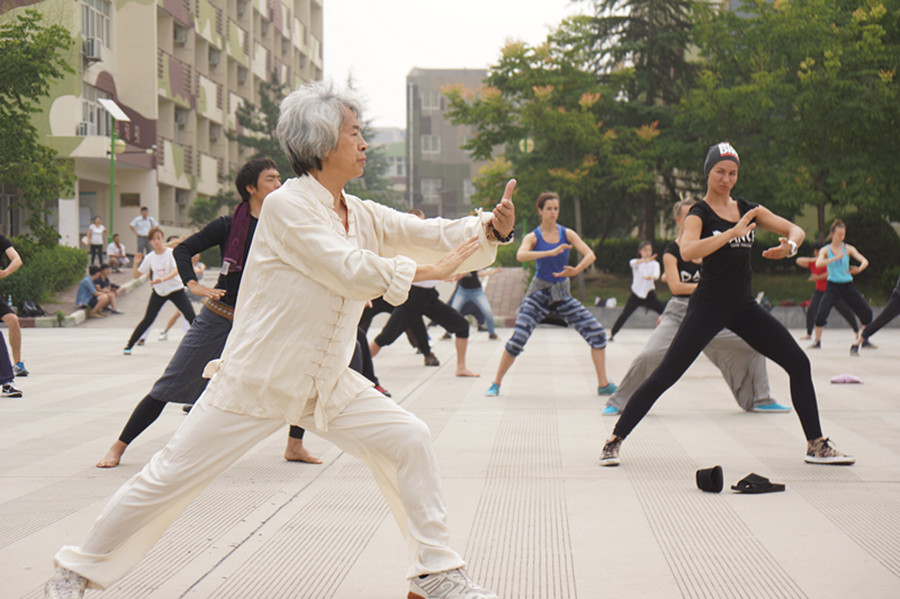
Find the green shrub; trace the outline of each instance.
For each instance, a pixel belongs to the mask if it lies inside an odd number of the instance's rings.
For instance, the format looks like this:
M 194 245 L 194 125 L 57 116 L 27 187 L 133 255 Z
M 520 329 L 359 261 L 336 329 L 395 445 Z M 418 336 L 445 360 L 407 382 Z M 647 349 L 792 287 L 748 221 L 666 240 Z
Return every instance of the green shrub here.
M 86 250 L 57 245 L 49 248 L 43 246 L 26 237 L 17 237 L 10 240 L 23 260 L 23 266 L 10 276 L 0 280 L 0 294 L 4 299 L 11 296 L 14 305 L 19 305 L 22 301 L 31 300 L 39 303 L 47 301 L 52 294 L 63 290 L 79 282 L 84 276 L 89 254 Z
M 894 266 L 884 270 L 881 277 L 881 282 L 884 289 L 889 293 L 896 287 L 900 278 L 900 266 Z
M 496 263 L 502 266 L 507 267 L 520 266 L 520 264 L 516 258 L 516 253 L 521 243 L 517 241 L 507 245 L 497 246 Z
M 869 260 L 869 267 L 862 273 L 854 278 L 861 282 L 876 285 L 880 284 L 885 270 L 900 266 L 900 237 L 888 222 L 879 215 L 861 211 L 841 217 L 847 228 L 846 242 L 852 245 Z
M 615 239 L 608 238 L 602 244 L 591 242 L 587 243 L 593 247 L 597 259 L 594 264 L 594 268 L 606 273 L 621 275 L 631 275 L 630 260 L 638 257 L 638 247 L 642 240 L 636 237 Z M 662 254 L 665 247 L 671 240 L 656 239 L 653 243 L 653 252 L 657 254 L 657 258 L 662 268 Z

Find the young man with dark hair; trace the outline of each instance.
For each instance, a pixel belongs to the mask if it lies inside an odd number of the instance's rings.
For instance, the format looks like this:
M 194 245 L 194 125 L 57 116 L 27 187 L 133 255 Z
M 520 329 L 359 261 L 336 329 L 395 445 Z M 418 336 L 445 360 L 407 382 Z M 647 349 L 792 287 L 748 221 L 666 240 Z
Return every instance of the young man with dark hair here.
M 88 318 L 100 318 L 106 316 L 101 312 L 109 303 L 109 298 L 106 293 L 98 290 L 96 286 L 101 273 L 101 268 L 95 265 L 89 266 L 89 275 L 85 276 L 80 283 L 77 291 L 76 300 L 77 305 L 84 307 L 88 312 Z

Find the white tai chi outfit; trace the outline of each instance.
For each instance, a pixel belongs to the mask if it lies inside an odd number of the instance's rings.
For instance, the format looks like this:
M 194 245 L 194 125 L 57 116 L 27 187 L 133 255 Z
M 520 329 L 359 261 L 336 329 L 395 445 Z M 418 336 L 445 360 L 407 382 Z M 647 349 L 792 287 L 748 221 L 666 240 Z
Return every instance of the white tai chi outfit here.
M 55 563 L 88 579 L 88 588 L 106 588 L 133 568 L 168 527 L 204 487 L 255 444 L 288 422 L 312 431 L 368 464 L 410 545 L 409 577 L 464 567 L 463 559 L 448 546 L 448 532 L 440 479 L 428 428 L 423 422 L 374 389 L 371 382 L 348 368 L 356 341 L 357 325 L 366 301 L 383 295 L 393 305 L 404 303 L 418 263 L 433 263 L 469 237 L 478 236 L 482 243 L 478 251 L 458 268 L 462 273 L 492 264 L 498 243 L 486 237 L 490 212 L 455 220 L 423 219 L 345 194 L 349 232 L 333 208 L 334 197 L 310 175 L 289 180 L 265 199 L 238 295 L 232 329 L 220 360 L 206 367 L 214 376 L 203 395 L 168 444 L 112 497 L 80 547 L 65 546 L 55 555 Z

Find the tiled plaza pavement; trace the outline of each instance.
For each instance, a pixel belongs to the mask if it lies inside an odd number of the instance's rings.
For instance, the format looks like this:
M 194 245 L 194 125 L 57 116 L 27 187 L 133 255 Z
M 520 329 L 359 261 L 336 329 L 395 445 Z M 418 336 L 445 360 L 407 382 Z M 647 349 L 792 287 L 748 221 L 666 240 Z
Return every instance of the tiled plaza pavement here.
M 858 457 L 853 467 L 811 466 L 802 461 L 805 445 L 796 416 L 740 413 L 715 368 L 702 357 L 624 443 L 620 468 L 600 468 L 596 458 L 616 419 L 602 416 L 586 345 L 573 330 L 541 326 L 505 380 L 499 398 L 483 397 L 504 343 L 474 332 L 469 347 L 469 366 L 483 375 L 479 380 L 454 378 L 453 342 L 434 340 L 442 367 L 427 369 L 402 339 L 376 357 L 378 375 L 397 401 L 429 423 L 440 460 L 454 546 L 469 560 L 471 574 L 509 599 L 632 597 L 829 597 L 900 597 L 900 329 L 887 329 L 875 338 L 881 347 L 850 359 L 848 330 L 826 331 L 824 348 L 811 355 L 824 428 L 839 448 Z M 406 548 L 371 478 L 360 463 L 310 433 L 307 444 L 326 461 L 320 466 L 286 463 L 281 457 L 287 429 L 265 440 L 216 480 L 188 509 L 132 573 L 104 593 L 89 592 L 87 598 L 398 599 L 405 597 Z M 62 544 L 79 542 L 110 495 L 164 443 L 184 418 L 179 406 L 170 406 L 126 454 L 122 466 L 108 471 L 94 467 L 176 347 L 180 331 L 159 343 L 154 330 L 147 345 L 125 358 L 120 351 L 146 300 L 146 290 L 138 290 L 121 301 L 125 314 L 69 328 L 25 330 L 23 351 L 32 376 L 18 381 L 26 397 L 0 400 L 0 598 L 34 598 L 50 573 L 52 553 Z M 728 486 L 752 471 L 788 485 L 785 493 L 761 495 L 704 494 L 693 485 L 696 468 L 722 464 Z M 607 351 L 610 377 L 617 381 L 650 332 L 626 327 Z M 775 398 L 788 403 L 788 380 L 769 363 Z M 847 371 L 863 378 L 863 385 L 831 385 L 828 378 Z

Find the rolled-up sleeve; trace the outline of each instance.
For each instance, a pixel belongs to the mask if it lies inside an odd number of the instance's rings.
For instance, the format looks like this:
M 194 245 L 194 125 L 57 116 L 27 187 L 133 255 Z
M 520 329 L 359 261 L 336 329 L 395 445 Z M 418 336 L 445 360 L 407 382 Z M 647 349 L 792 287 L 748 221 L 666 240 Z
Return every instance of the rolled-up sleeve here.
M 386 294 L 388 301 L 404 302 L 414 276 L 417 264 L 411 259 L 404 256 L 383 257 L 371 249 L 357 247 L 335 227 L 331 214 L 316 204 L 282 201 L 282 197 L 274 194 L 268 198 L 264 209 L 282 223 L 280 229 L 274 239 L 273 249 L 282 261 L 325 286 L 338 295 L 355 300 L 366 301 Z

